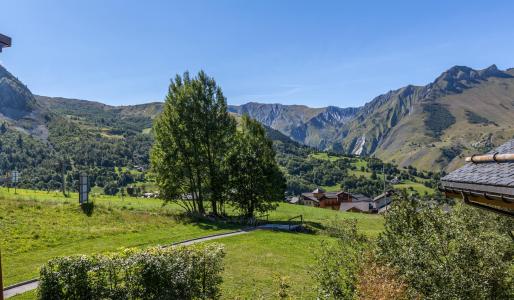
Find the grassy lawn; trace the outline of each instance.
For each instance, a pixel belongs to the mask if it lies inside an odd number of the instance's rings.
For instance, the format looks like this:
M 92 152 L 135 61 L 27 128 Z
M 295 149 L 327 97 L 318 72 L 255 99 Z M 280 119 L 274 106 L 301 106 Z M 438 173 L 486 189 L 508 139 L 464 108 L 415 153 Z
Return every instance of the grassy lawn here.
M 76 254 L 90 254 L 116 250 L 122 247 L 142 247 L 150 245 L 165 244 L 235 229 L 236 227 L 205 223 L 192 223 L 178 219 L 172 212 L 173 208 L 159 209 L 160 205 L 154 200 L 144 203 L 147 199 L 134 199 L 126 200 L 106 199 L 96 201 L 92 216 L 87 216 L 74 201 L 53 195 L 47 200 L 43 197 L 26 196 L 31 191 L 21 191 L 19 196 L 0 195 L 0 229 L 2 233 L 0 241 L 4 272 L 4 285 L 8 285 L 38 276 L 38 267 L 53 257 Z
M 328 209 L 317 208 L 299 205 L 294 205 L 285 203 L 281 203 L 277 210 L 270 213 L 269 216 L 269 220 L 275 222 L 279 221 L 283 222 L 295 216 L 302 215 L 306 224 L 315 227 L 320 227 L 318 226 L 330 220 L 345 219 L 356 219 L 359 230 L 370 237 L 375 237 L 383 230 L 383 217 L 379 215 L 347 212 L 341 212 Z
M 330 156 L 326 153 L 324 152 L 320 152 L 318 153 L 310 154 L 309 157 L 316 159 L 323 160 L 336 161 L 343 158 L 336 156 Z
M 322 240 L 333 240 L 325 236 L 267 231 L 258 231 L 250 234 L 231 237 L 217 241 L 225 246 L 226 254 L 222 288 L 222 299 L 277 299 L 277 292 L 280 287 L 275 277 L 286 276 L 291 287 L 290 294 L 291 299 L 315 299 L 316 292 L 310 271 L 315 263 L 315 255 L 320 250 Z
M 336 192 L 341 191 L 341 189 L 340 185 L 335 185 L 331 186 L 320 186 L 320 188 L 327 192 Z
M 397 189 L 401 190 L 402 189 L 406 189 L 408 192 L 411 188 L 416 191 L 421 195 L 424 195 L 425 193 L 429 194 L 433 194 L 435 192 L 432 188 L 427 187 L 421 183 L 417 183 L 410 181 L 406 181 L 400 184 L 394 185 L 394 188 Z
M 363 176 L 367 178 L 371 178 L 372 174 L 371 172 L 362 171 L 359 169 L 357 170 L 348 170 L 348 174 L 357 177 Z M 382 174 L 378 174 L 376 175 L 380 175 Z
M 361 167 L 367 168 L 368 164 L 366 160 L 362 159 L 358 159 L 358 158 L 353 161 L 355 162 L 352 162 L 352 166 L 353 165 L 359 169 L 359 171 Z
M 90 254 L 115 251 L 125 247 L 143 247 L 174 242 L 221 232 L 233 230 L 239 227 L 208 223 L 197 223 L 179 218 L 177 213 L 182 211 L 177 204 L 162 206 L 162 200 L 152 199 L 124 198 L 107 196 L 94 197 L 95 207 L 92 215 L 88 216 L 79 208 L 76 194 L 72 194 L 70 198 L 64 198 L 61 193 L 24 190 L 18 190 L 18 195 L 0 188 L 0 229 L 2 233 L 0 241 L 3 255 L 4 284 L 8 285 L 38 276 L 38 267 L 53 257 L 77 254 Z M 289 276 L 293 298 L 313 298 L 314 292 L 308 271 L 314 262 L 314 255 L 319 248 L 321 240 L 330 238 L 320 235 L 288 233 L 280 233 L 269 231 L 256 231 L 249 234 L 232 237 L 216 241 L 226 245 L 226 253 L 223 292 L 223 299 L 234 299 L 237 294 L 243 299 L 253 299 L 261 296 L 265 299 L 273 298 L 278 286 L 272 276 Z M 267 216 L 269 222 L 284 222 L 293 217 L 302 215 L 306 225 L 312 228 L 321 228 L 324 222 L 335 219 L 357 218 L 359 229 L 368 236 L 376 237 L 383 227 L 383 218 L 377 215 L 346 213 L 324 209 L 281 203 L 278 208 Z M 28 293 L 13 299 L 34 299 L 36 293 Z
M 14 300 L 30 300 L 37 299 L 37 292 L 35 291 L 31 291 L 29 292 L 9 298 L 9 299 Z

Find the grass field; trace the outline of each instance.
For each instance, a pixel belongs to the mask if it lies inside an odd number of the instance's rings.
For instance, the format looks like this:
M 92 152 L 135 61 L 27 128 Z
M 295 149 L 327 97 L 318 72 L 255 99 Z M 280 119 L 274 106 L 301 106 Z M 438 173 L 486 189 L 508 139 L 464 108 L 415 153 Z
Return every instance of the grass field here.
M 267 231 L 258 231 L 250 234 L 231 237 L 217 241 L 225 246 L 227 255 L 225 259 L 225 268 L 223 276 L 224 280 L 222 286 L 222 299 L 278 299 L 277 294 L 279 287 L 277 280 L 279 276 L 288 277 L 287 282 L 291 285 L 290 294 L 291 299 L 316 299 L 315 286 L 310 273 L 315 263 L 315 256 L 323 240 L 333 240 L 325 236 Z
M 394 185 L 394 188 L 399 190 L 404 189 L 408 191 L 412 189 L 413 190 L 417 191 L 420 195 L 424 195 L 425 193 L 429 194 L 433 194 L 435 191 L 431 188 L 427 187 L 421 183 L 417 183 L 410 181 L 406 181 L 400 184 Z
M 341 157 L 335 156 L 331 156 L 324 152 L 317 152 L 319 153 L 314 153 L 309 155 L 309 157 L 316 159 L 323 160 L 336 161 L 340 159 L 341 159 Z
M 0 188 L 0 229 L 2 233 L 0 244 L 3 254 L 4 284 L 8 285 L 38 276 L 38 267 L 53 257 L 76 254 L 89 254 L 115 251 L 124 247 L 143 247 L 160 244 L 165 244 L 211 234 L 233 230 L 239 227 L 204 222 L 199 223 L 179 218 L 180 208 L 177 204 L 162 206 L 162 200 L 154 199 L 143 199 L 100 196 L 95 198 L 95 209 L 89 217 L 79 207 L 74 193 L 67 199 L 57 192 L 46 192 L 26 190 L 19 190 L 17 195 Z M 225 267 L 223 289 L 225 299 L 234 299 L 234 295 L 243 295 L 243 299 L 261 295 L 268 299 L 276 290 L 273 279 L 273 274 L 291 277 L 292 290 L 297 298 L 312 294 L 308 271 L 321 240 L 328 237 L 311 234 L 279 233 L 268 231 L 257 231 L 249 234 L 220 240 L 226 247 L 227 256 L 225 260 Z M 381 216 L 353 213 L 344 213 L 323 209 L 287 204 L 280 204 L 277 210 L 267 216 L 269 222 L 285 222 L 296 215 L 302 215 L 306 225 L 312 228 L 321 228 L 323 223 L 330 220 L 352 218 L 357 219 L 359 228 L 362 232 L 371 237 L 377 236 L 383 227 L 383 220 Z M 35 295 L 30 293 L 16 299 L 33 299 Z
M 89 216 L 83 212 L 75 201 L 63 197 L 59 194 L 44 195 L 39 192 L 21 190 L 18 195 L 6 194 L 4 190 L 0 195 L 0 229 L 2 233 L 0 244 L 3 254 L 4 284 L 8 285 L 38 276 L 39 266 L 51 258 L 57 256 L 77 254 L 90 254 L 108 251 L 114 251 L 121 247 L 142 247 L 150 245 L 165 244 L 206 235 L 233 230 L 235 226 L 224 226 L 216 224 L 187 222 L 176 218 L 177 206 L 162 208 L 162 201 L 151 199 L 138 199 L 130 198 L 123 201 L 114 197 L 107 197 L 96 199 L 93 213 Z

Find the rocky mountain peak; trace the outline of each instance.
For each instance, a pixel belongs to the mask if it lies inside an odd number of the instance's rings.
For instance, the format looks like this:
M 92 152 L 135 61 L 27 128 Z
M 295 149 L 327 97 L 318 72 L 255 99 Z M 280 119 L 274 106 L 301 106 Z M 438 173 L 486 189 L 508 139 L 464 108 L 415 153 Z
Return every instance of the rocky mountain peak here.
M 503 78 L 511 78 L 512 76 L 506 72 L 500 70 L 494 64 L 489 67 L 481 70 L 477 70 L 464 66 L 455 66 L 444 72 L 436 79 L 430 87 L 435 87 L 439 88 L 444 92 L 460 93 L 465 89 L 470 88 L 478 84 L 482 81 L 485 81 L 492 77 Z

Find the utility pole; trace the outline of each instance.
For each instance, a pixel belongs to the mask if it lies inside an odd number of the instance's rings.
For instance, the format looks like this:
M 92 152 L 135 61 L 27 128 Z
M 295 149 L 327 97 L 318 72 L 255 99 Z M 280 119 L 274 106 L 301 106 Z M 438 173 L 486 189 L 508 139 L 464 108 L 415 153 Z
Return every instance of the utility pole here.
M 61 186 L 64 197 L 68 197 L 68 196 L 66 192 L 66 180 L 65 176 L 67 163 L 63 160 L 62 159 L 59 163 L 61 168 L 61 178 L 62 186 Z
M 1 252 L 1 248 L 0 250 L 0 300 L 4 300 L 3 291 L 3 282 L 2 269 Z
M 383 162 L 383 170 L 382 168 L 383 174 L 383 186 L 384 184 L 383 189 L 384 189 L 383 191 L 385 194 L 386 190 L 386 178 L 385 169 L 385 165 Z
M 0 34 L 0 52 L 1 52 L 3 48 L 10 47 L 11 45 L 11 38 Z M 1 248 L 0 251 L 0 300 L 4 300 L 3 291 L 3 281 L 2 270 Z

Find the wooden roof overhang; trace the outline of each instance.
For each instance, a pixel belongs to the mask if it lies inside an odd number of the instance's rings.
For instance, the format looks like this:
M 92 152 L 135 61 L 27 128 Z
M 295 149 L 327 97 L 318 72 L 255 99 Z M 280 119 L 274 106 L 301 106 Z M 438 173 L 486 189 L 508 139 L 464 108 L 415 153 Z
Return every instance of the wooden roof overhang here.
M 491 189 L 491 187 L 480 185 L 475 185 L 463 183 L 441 182 L 440 191 L 444 192 L 447 197 L 462 199 L 466 204 L 489 210 L 493 211 L 497 213 L 506 214 L 510 216 L 514 216 L 514 198 L 513 194 L 505 194 L 493 192 L 486 192 L 485 190 Z
M 0 34 L 0 53 L 4 47 L 10 47 L 12 42 L 11 38 L 2 34 Z
M 439 189 L 449 197 L 462 199 L 467 204 L 490 210 L 499 213 L 514 216 L 514 140 L 511 140 L 488 154 L 482 155 L 475 155 L 466 158 L 466 165 L 452 172 L 441 179 Z

